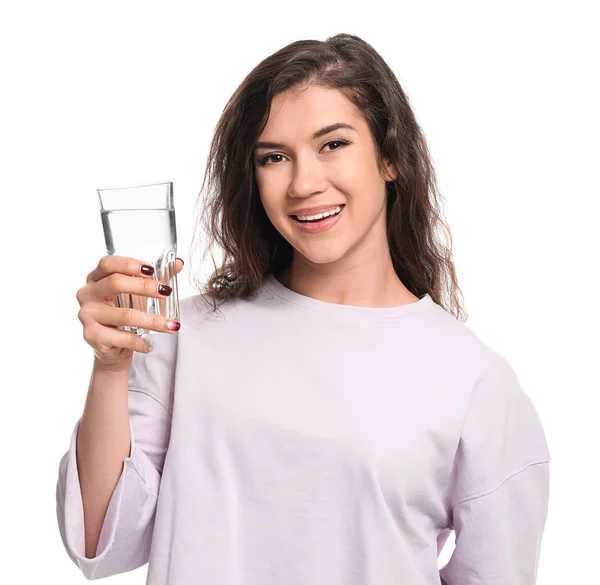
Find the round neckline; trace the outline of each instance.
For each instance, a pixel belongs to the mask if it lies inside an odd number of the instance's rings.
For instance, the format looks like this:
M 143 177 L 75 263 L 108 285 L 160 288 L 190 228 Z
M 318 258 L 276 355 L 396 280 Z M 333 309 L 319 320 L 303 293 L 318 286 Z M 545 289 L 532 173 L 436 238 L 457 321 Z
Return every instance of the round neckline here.
M 429 293 L 425 293 L 419 300 L 408 304 L 390 307 L 366 307 L 333 303 L 313 298 L 296 292 L 288 288 L 278 281 L 271 271 L 265 277 L 264 284 L 276 295 L 281 299 L 291 304 L 330 315 L 340 317 L 344 319 L 353 320 L 359 319 L 367 321 L 385 321 L 399 319 L 429 310 L 436 305 Z

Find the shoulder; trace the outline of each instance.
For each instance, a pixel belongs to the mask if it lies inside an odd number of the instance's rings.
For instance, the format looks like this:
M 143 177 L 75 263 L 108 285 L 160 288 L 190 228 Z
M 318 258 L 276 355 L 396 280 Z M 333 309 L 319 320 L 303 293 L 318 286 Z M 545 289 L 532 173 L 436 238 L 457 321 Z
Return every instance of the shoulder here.
M 425 350 L 443 365 L 451 365 L 452 369 L 470 373 L 471 377 L 476 378 L 483 376 L 493 377 L 501 374 L 505 374 L 510 370 L 510 366 L 506 360 L 490 341 L 486 339 L 465 322 L 460 321 L 440 305 L 433 303 L 433 308 L 424 315 L 421 341 Z
M 232 324 L 253 323 L 259 320 L 265 325 L 271 315 L 276 321 L 286 306 L 274 301 L 278 298 L 264 285 L 245 298 L 236 298 L 226 301 L 218 301 L 208 295 L 199 293 L 180 299 L 180 312 L 182 325 L 196 327 L 210 323 L 217 324 Z
M 179 303 L 180 307 L 180 315 L 182 324 L 196 325 L 203 321 L 217 321 L 224 320 L 227 316 L 238 310 L 240 303 L 239 299 L 225 302 L 216 301 L 211 297 L 205 294 L 195 294 L 180 299 Z

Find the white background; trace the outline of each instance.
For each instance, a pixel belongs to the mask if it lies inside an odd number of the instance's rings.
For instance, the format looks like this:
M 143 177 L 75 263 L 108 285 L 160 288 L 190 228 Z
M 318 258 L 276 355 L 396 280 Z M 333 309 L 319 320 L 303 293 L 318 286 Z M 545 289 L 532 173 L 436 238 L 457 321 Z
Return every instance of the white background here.
M 0 13 L 1 94 L 0 159 L 2 194 L 1 234 L 4 252 L 2 364 L 2 556 L 0 582 L 81 584 L 85 579 L 64 551 L 56 523 L 55 492 L 58 464 L 85 403 L 93 352 L 83 339 L 75 294 L 105 252 L 96 188 L 173 180 L 180 254 L 187 263 L 179 278 L 180 298 L 196 293 L 188 282 L 192 219 L 212 132 L 224 105 L 241 81 L 259 61 L 290 42 L 306 38 L 323 39 L 340 32 L 355 33 L 373 45 L 393 69 L 407 93 L 428 140 L 454 241 L 454 257 L 469 319 L 467 325 L 510 362 L 539 413 L 551 451 L 551 500 L 539 567 L 538 585 L 589 582 L 597 578 L 598 412 L 598 261 L 599 161 L 598 21 L 592 17 L 593 2 L 370 2 L 353 8 L 346 2 L 249 2 L 243 5 L 164 2 L 37 2 L 4 3 Z M 113 584 L 144 584 L 148 566 L 111 578 Z M 445 565 L 455 543 L 451 536 L 438 562 Z

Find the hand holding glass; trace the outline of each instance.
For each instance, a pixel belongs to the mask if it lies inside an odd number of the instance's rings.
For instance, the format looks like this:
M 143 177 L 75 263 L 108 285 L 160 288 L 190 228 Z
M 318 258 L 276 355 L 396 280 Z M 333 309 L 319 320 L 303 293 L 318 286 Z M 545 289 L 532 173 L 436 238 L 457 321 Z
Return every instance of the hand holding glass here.
M 116 296 L 117 307 L 128 308 L 159 315 L 171 320 L 180 321 L 176 266 L 177 241 L 175 212 L 173 202 L 173 182 L 166 183 L 97 190 L 100 203 L 102 223 L 107 254 L 135 258 L 155 268 L 153 279 L 172 288 L 172 293 L 168 296 L 160 299 L 125 293 Z M 121 329 L 141 335 L 149 332 L 145 328 L 122 326 Z

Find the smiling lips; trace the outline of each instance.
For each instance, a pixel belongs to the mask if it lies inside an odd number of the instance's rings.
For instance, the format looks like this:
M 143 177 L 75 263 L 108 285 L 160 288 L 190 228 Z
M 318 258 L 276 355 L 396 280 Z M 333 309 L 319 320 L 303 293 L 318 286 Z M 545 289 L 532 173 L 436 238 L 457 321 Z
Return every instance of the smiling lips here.
M 335 209 L 346 204 L 339 204 L 329 204 L 295 210 L 295 212 L 288 214 L 291 216 L 307 216 L 314 215 Z
M 302 231 L 308 233 L 317 233 L 322 232 L 332 227 L 337 224 L 343 214 L 343 211 L 346 205 L 342 205 L 332 209 L 340 208 L 338 212 L 323 218 L 319 218 L 312 220 L 307 220 L 303 221 L 299 220 L 297 216 L 292 216 L 294 225 Z
M 300 221 L 304 222 L 309 221 L 319 221 L 325 219 L 330 216 L 338 214 L 342 210 L 343 206 L 338 206 L 322 213 L 318 213 L 313 215 L 309 214 L 305 214 L 301 215 L 299 214 L 294 217 Z

